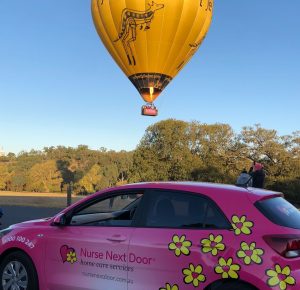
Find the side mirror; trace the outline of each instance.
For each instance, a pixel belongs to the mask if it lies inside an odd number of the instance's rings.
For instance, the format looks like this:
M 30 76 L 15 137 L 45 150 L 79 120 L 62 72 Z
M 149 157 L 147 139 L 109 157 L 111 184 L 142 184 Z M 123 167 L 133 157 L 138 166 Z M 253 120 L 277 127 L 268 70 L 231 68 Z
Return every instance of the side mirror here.
M 67 220 L 66 215 L 63 213 L 59 214 L 54 218 L 52 225 L 57 226 L 65 226 L 67 222 Z

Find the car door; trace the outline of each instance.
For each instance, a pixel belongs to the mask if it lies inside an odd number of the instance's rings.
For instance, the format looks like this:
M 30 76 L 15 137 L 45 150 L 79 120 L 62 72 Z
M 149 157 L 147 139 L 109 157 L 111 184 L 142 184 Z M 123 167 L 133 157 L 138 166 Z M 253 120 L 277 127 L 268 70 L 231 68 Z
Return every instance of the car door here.
M 67 225 L 63 226 L 54 226 L 51 232 L 47 237 L 45 269 L 45 275 L 47 278 L 47 289 L 52 290 L 105 290 L 109 289 L 118 290 L 127 290 L 128 278 L 128 273 L 131 269 L 128 266 L 127 252 L 130 238 L 133 230 L 132 225 L 132 219 L 134 211 L 142 195 L 140 192 L 121 192 L 114 193 L 104 198 L 99 198 L 79 205 L 70 215 L 66 214 L 68 221 Z
M 152 290 L 178 289 L 188 289 L 187 285 L 201 289 L 216 279 L 220 279 L 219 274 L 215 273 L 215 268 L 218 264 L 219 258 L 231 254 L 233 245 L 229 242 L 233 237 L 230 224 L 225 216 L 213 201 L 206 197 L 197 194 L 175 191 L 155 190 L 145 194 L 139 209 L 139 221 L 131 237 L 128 254 L 128 266 L 134 269 L 128 273 L 128 279 L 134 282 L 128 285 L 129 290 L 147 289 Z

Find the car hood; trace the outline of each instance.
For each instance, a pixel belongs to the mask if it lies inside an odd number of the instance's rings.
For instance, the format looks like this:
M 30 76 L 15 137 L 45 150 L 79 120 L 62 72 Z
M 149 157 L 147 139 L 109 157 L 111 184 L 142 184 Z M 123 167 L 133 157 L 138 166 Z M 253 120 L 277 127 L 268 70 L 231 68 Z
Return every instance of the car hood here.
M 11 227 L 13 228 L 18 227 L 26 227 L 41 226 L 45 226 L 50 224 L 53 218 L 52 217 L 48 217 L 48 218 L 39 219 L 26 221 L 12 225 Z

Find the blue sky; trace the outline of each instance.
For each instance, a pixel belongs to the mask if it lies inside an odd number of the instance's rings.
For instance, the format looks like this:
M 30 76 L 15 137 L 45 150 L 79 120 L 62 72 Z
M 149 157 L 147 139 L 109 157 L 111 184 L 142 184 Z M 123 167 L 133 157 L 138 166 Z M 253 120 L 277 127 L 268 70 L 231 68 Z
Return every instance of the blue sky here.
M 98 38 L 92 22 L 89 0 L 29 0 L 23 1 L 1 0 L 0 5 L 0 146 L 7 152 L 17 153 L 22 150 L 41 149 L 46 146 L 74 146 L 84 144 L 93 149 L 104 147 L 115 150 L 132 150 L 137 146 L 147 127 L 156 122 L 169 118 L 174 118 L 186 121 L 196 120 L 205 123 L 227 123 L 238 133 L 242 127 L 260 123 L 264 128 L 277 130 L 280 135 L 289 134 L 300 129 L 300 16 L 300 0 L 285 1 L 261 0 L 244 1 L 238 0 L 216 0 L 212 26 L 204 43 L 192 59 L 169 85 L 155 103 L 159 109 L 159 116 L 155 118 L 141 116 L 140 111 L 143 101 L 134 87 L 114 62 Z

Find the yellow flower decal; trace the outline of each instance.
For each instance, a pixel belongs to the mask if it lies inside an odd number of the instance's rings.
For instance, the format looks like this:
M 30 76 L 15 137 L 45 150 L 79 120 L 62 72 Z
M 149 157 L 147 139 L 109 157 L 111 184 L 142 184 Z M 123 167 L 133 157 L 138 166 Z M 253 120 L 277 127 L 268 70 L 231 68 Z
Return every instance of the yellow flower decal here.
M 246 235 L 250 235 L 252 232 L 251 228 L 252 228 L 254 224 L 253 223 L 252 221 L 248 221 L 246 220 L 246 216 L 244 215 L 239 218 L 239 217 L 235 215 L 233 216 L 232 217 L 232 226 L 235 232 L 235 235 L 245 234 Z
M 203 253 L 207 253 L 211 252 L 212 255 L 215 256 L 217 255 L 219 251 L 224 251 L 225 247 L 225 245 L 221 242 L 223 241 L 223 237 L 221 235 L 217 235 L 216 237 L 212 234 L 210 234 L 208 238 L 209 239 L 202 239 L 201 241 L 202 247 L 202 251 Z
M 243 259 L 245 265 L 249 265 L 252 263 L 258 264 L 262 264 L 262 260 L 261 256 L 264 254 L 264 250 L 259 248 L 256 248 L 256 243 L 254 242 L 250 243 L 250 245 L 249 246 L 246 242 L 242 242 L 241 244 L 241 248 L 237 253 L 238 258 Z
M 180 238 L 178 235 L 174 235 L 172 241 L 169 245 L 169 250 L 174 251 L 176 256 L 178 257 L 182 254 L 187 256 L 188 254 L 189 256 L 190 252 L 189 248 L 192 244 L 192 242 L 187 240 L 185 235 L 182 235 Z
M 283 290 L 287 289 L 288 284 L 289 285 L 296 285 L 296 281 L 295 278 L 290 275 L 291 274 L 291 270 L 289 266 L 286 266 L 282 269 L 280 265 L 276 264 L 274 269 L 270 269 L 266 271 L 266 273 L 269 278 L 266 283 L 271 287 L 279 286 L 279 289 Z
M 71 252 L 67 253 L 67 262 L 71 263 L 72 264 L 76 262 L 77 262 L 76 252 Z
M 231 278 L 234 279 L 238 279 L 239 277 L 238 272 L 240 269 L 240 265 L 231 263 L 233 262 L 232 258 L 230 258 L 226 261 L 223 257 L 219 258 L 219 264 L 215 267 L 215 271 L 217 274 L 221 274 L 223 279 Z
M 165 288 L 159 288 L 159 290 L 179 290 L 178 285 L 176 284 L 172 286 L 170 285 L 172 284 L 166 283 Z
M 185 276 L 184 278 L 184 282 L 187 284 L 191 284 L 191 283 L 195 286 L 193 287 L 198 287 L 200 283 L 201 283 L 205 282 L 206 278 L 202 273 L 203 269 L 201 265 L 197 265 L 196 268 L 192 263 L 191 265 L 190 263 L 189 268 L 182 269 L 184 270 L 182 271 Z

